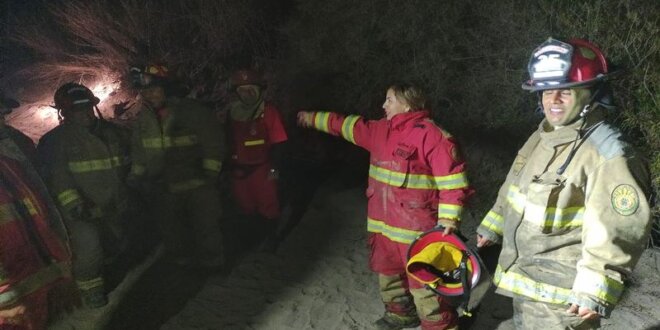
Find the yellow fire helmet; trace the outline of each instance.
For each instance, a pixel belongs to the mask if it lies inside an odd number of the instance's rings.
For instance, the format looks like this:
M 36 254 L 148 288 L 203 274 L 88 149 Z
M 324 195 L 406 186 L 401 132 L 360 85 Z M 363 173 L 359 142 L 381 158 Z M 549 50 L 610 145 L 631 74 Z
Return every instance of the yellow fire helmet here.
M 436 294 L 444 296 L 462 296 L 462 301 L 459 308 L 465 315 L 470 315 L 469 311 L 482 299 L 486 291 L 482 287 L 488 288 L 489 284 L 481 285 L 484 281 L 479 279 L 490 277 L 477 253 L 468 247 L 462 239 L 455 234 L 444 235 L 444 228 L 433 229 L 422 234 L 414 240 L 408 249 L 406 271 L 409 276 L 422 283 Z M 479 283 L 477 297 L 471 297 L 472 292 Z

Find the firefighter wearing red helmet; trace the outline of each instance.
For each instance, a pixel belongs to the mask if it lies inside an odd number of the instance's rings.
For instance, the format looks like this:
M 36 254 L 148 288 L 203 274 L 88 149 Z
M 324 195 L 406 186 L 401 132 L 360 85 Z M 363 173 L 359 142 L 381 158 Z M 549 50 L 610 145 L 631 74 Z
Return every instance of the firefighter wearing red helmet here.
M 410 276 L 406 270 L 409 246 L 419 235 L 438 226 L 444 227 L 442 233 L 449 234 L 459 226 L 464 202 L 471 192 L 467 180 L 464 162 L 460 156 L 455 140 L 449 133 L 435 124 L 425 109 L 425 97 L 419 88 L 406 84 L 396 84 L 387 89 L 384 106 L 385 118 L 378 120 L 367 120 L 357 115 L 345 115 L 329 112 L 298 112 L 298 124 L 304 127 L 310 127 L 342 138 L 370 152 L 369 184 L 366 193 L 368 199 L 367 222 L 370 250 L 369 267 L 378 275 L 380 294 L 386 312 L 375 324 L 376 329 L 400 329 L 418 326 L 421 322 L 422 329 L 455 329 L 458 325 L 458 315 L 446 298 L 428 290 L 418 277 Z
M 129 183 L 140 190 L 151 205 L 159 226 L 165 249 L 165 260 L 178 266 L 198 266 L 212 270 L 217 270 L 224 265 L 223 243 L 220 225 L 221 211 L 219 193 L 215 185 L 222 166 L 225 150 L 224 137 L 211 111 L 195 100 L 170 96 L 168 69 L 162 65 L 151 64 L 146 66 L 131 68 L 130 73 L 133 85 L 139 92 L 139 102 L 136 116 L 133 122 L 131 152 L 133 162 L 129 176 Z
M 515 328 L 533 329 L 597 328 L 601 317 L 608 317 L 623 294 L 625 279 L 630 275 L 644 248 L 650 229 L 650 211 L 648 199 L 650 192 L 649 172 L 636 151 L 624 141 L 618 128 L 607 121 L 606 110 L 612 108 L 607 81 L 614 73 L 599 48 L 586 40 L 576 39 L 565 42 L 550 38 L 533 51 L 528 67 L 530 78 L 521 87 L 538 93 L 545 118 L 518 153 L 493 207 L 485 216 L 478 229 L 478 246 L 503 244 L 494 279 L 499 293 L 513 297 Z
M 115 259 L 127 250 L 126 231 L 125 227 L 128 222 L 128 197 L 126 179 L 129 167 L 129 132 L 110 122 L 95 115 L 95 108 L 100 101 L 89 88 L 77 83 L 66 83 L 58 88 L 54 96 L 54 106 L 58 111 L 61 121 L 60 125 L 45 134 L 39 141 L 38 150 L 43 175 L 50 191 L 57 203 L 71 236 L 71 247 L 74 255 L 73 266 L 73 273 L 85 305 L 89 308 L 100 308 L 108 303 L 104 281 L 104 266 L 110 260 Z
M 277 181 L 281 152 L 280 147 L 288 138 L 281 117 L 277 108 L 264 100 L 263 95 L 265 84 L 261 75 L 252 70 L 237 70 L 230 78 L 230 85 L 237 99 L 228 106 L 232 169 L 231 173 L 232 189 L 236 202 L 243 213 L 247 215 L 258 215 L 263 220 L 261 226 L 264 230 L 266 238 L 261 248 L 265 250 L 275 250 L 280 239 L 277 233 L 277 227 L 281 213 L 279 203 Z
M 36 155 L 32 141 L 26 136 L 10 126 L 6 125 L 4 117 L 20 104 L 14 100 L 7 97 L 0 91 L 0 209 L 2 213 L 0 217 L 0 284 L 0 329 L 45 329 L 50 312 L 48 298 L 54 294 L 53 288 L 70 278 L 70 264 L 71 256 L 68 249 L 66 231 L 61 218 L 42 180 L 36 170 L 36 164 L 30 155 Z

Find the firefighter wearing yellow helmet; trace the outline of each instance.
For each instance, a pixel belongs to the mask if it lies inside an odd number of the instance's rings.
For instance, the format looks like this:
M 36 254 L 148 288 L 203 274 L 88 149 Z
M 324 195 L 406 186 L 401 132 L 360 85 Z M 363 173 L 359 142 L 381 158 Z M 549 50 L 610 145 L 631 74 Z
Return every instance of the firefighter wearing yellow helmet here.
M 100 100 L 85 86 L 75 83 L 66 83 L 58 88 L 54 97 L 54 107 L 58 110 L 62 123 L 44 135 L 39 141 L 38 150 L 46 182 L 60 209 L 71 237 L 71 246 L 74 257 L 73 264 L 73 272 L 85 305 L 90 308 L 98 308 L 107 304 L 104 282 L 103 266 L 112 258 L 118 257 L 127 247 L 125 226 L 128 213 L 127 187 L 125 181 L 129 166 L 129 135 L 127 131 L 101 118 L 97 118 L 94 111 Z
M 503 244 L 494 279 L 499 293 L 513 297 L 515 327 L 521 329 L 562 329 L 573 328 L 588 329 L 597 328 L 601 317 L 608 317 L 623 294 L 625 280 L 631 273 L 643 250 L 650 231 L 650 209 L 648 199 L 650 191 L 649 172 L 639 156 L 623 139 L 618 129 L 606 120 L 606 110 L 613 107 L 607 81 L 613 73 L 600 49 L 586 40 L 576 39 L 565 42 L 549 39 L 534 50 L 529 63 L 530 79 L 523 84 L 523 89 L 538 92 L 545 118 L 518 153 L 495 202 L 478 229 L 478 245 Z
M 134 87 L 139 90 L 141 103 L 132 128 L 132 166 L 129 178 L 132 185 L 140 187 L 146 198 L 151 201 L 161 232 L 166 251 L 165 259 L 177 265 L 186 266 L 193 264 L 215 270 L 224 264 L 223 248 L 220 227 L 221 210 L 219 193 L 215 185 L 221 169 L 225 151 L 224 136 L 212 112 L 200 103 L 191 99 L 168 96 L 168 71 L 165 66 L 152 64 L 145 67 L 133 67 L 130 72 Z

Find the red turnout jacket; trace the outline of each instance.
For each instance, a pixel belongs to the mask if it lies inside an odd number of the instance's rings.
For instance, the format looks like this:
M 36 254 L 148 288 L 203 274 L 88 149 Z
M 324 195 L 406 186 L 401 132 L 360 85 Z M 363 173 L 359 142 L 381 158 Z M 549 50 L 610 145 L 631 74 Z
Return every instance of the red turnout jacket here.
M 434 227 L 440 218 L 459 221 L 464 202 L 470 191 L 466 177 L 464 161 L 460 157 L 454 140 L 450 135 L 431 120 L 427 111 L 416 111 L 396 115 L 390 120 L 385 119 L 368 121 L 357 115 L 346 116 L 328 112 L 318 112 L 314 114 L 313 126 L 318 130 L 341 137 L 369 151 L 370 155 L 369 183 L 367 191 L 368 203 L 368 231 L 385 236 L 391 241 L 408 245 L 420 234 Z
M 70 277 L 70 256 L 66 242 L 65 228 L 45 187 L 24 154 L 10 138 L 0 136 L 0 309 L 8 308 L 18 303 L 30 304 L 30 299 L 36 295 L 45 296 L 45 289 L 63 277 Z M 33 320 L 27 320 L 38 329 L 46 318 L 43 309 L 31 310 Z M 3 328 L 4 320 L 0 319 L 0 328 Z

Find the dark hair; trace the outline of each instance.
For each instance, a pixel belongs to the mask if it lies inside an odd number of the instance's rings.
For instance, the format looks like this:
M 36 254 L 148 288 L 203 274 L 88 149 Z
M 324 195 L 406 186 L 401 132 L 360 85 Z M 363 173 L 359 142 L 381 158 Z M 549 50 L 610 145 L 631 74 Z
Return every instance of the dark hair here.
M 394 93 L 397 99 L 406 103 L 410 106 L 411 110 L 409 111 L 415 111 L 424 109 L 426 102 L 426 98 L 422 90 L 419 88 L 410 84 L 404 83 L 396 83 L 391 85 L 388 89 L 391 89 Z

